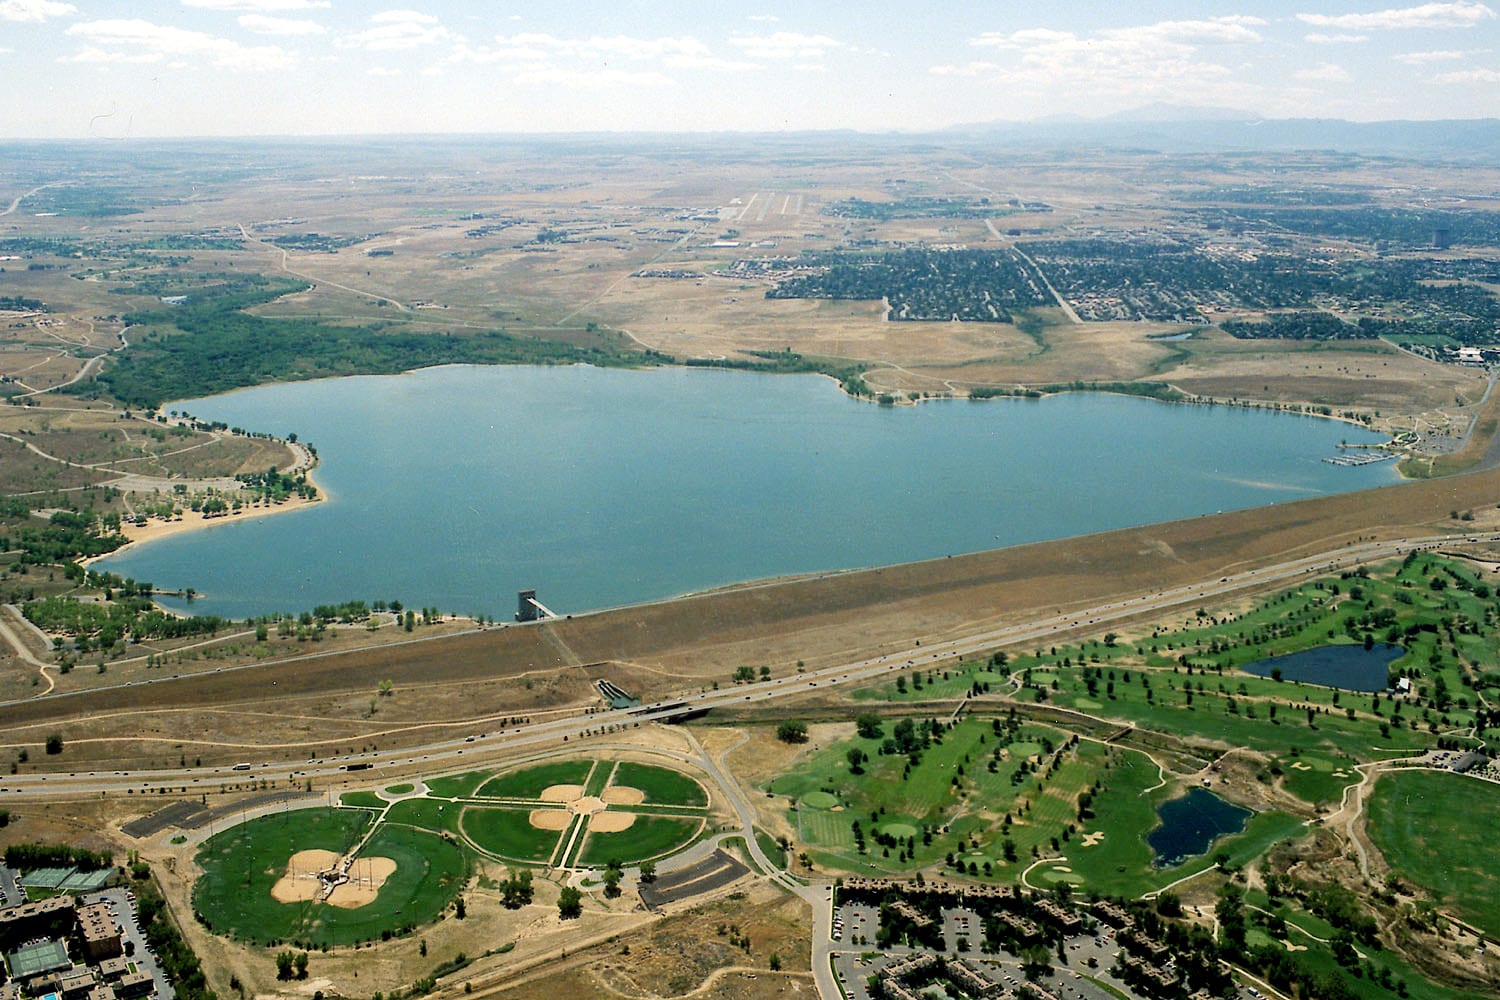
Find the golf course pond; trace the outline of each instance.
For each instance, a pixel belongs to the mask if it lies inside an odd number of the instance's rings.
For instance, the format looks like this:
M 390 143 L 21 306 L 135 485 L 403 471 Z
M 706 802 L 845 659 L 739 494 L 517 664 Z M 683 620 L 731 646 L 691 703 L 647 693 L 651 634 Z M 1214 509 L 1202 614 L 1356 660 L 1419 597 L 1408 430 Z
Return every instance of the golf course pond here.
M 1207 852 L 1215 840 L 1222 836 L 1240 833 L 1253 813 L 1249 810 L 1226 801 L 1217 795 L 1203 788 L 1194 788 L 1185 795 L 1162 803 L 1157 810 L 1161 823 L 1146 838 L 1155 855 L 1152 863 L 1155 868 L 1169 868 Z
M 1359 692 L 1380 692 L 1389 686 L 1389 665 L 1407 653 L 1402 645 L 1378 643 L 1368 648 L 1358 644 L 1328 645 L 1262 660 L 1246 665 L 1243 670 L 1260 677 L 1280 677 L 1285 680 L 1309 683 Z
M 130 548 L 93 566 L 166 589 L 194 588 L 201 597 L 173 608 L 238 618 L 352 600 L 396 599 L 449 612 L 510 618 L 519 589 L 536 588 L 540 602 L 563 614 L 645 602 L 751 580 L 921 560 L 1372 487 L 1397 481 L 1393 462 L 1346 468 L 1324 462 L 1344 443 L 1372 445 L 1382 438 L 1355 425 L 1317 417 L 1235 407 L 1171 404 L 1137 397 L 1079 392 L 1037 399 L 931 400 L 916 406 L 881 406 L 847 397 L 828 378 L 669 367 L 645 370 L 519 366 L 449 366 L 407 373 L 271 385 L 163 407 L 258 432 L 298 436 L 318 449 L 317 483 L 326 500 L 290 514 L 221 524 Z

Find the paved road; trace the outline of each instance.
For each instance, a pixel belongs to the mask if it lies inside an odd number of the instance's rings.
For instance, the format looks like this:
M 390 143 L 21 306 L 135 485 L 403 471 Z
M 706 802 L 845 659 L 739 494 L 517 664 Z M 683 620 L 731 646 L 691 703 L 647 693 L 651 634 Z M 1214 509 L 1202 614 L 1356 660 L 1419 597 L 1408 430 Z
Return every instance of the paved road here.
M 816 688 L 865 684 L 878 677 L 911 667 L 931 666 L 1007 645 L 1053 639 L 1078 631 L 1095 631 L 1112 623 L 1181 607 L 1191 607 L 1230 593 L 1287 583 L 1310 574 L 1335 572 L 1375 560 L 1401 555 L 1413 549 L 1430 549 L 1477 541 L 1500 542 L 1500 532 L 1436 535 L 1358 544 L 1224 576 L 1217 580 L 1167 589 L 1019 624 L 981 630 L 965 636 L 859 660 L 811 672 L 653 703 L 628 711 L 576 715 L 464 737 L 441 740 L 415 748 L 316 758 L 303 763 L 248 760 L 248 767 L 174 768 L 147 771 L 0 775 L 0 802 L 11 795 L 26 798 L 96 797 L 100 794 L 202 785 L 206 788 L 225 782 L 288 777 L 300 780 L 346 778 L 351 764 L 362 770 L 397 765 L 451 766 L 494 752 L 558 746 L 569 741 L 606 735 L 610 730 L 637 722 L 667 721 L 716 708 L 750 705 L 807 693 Z M 710 760 L 709 769 L 718 779 L 724 772 Z M 256 670 L 265 664 L 250 664 L 230 670 Z M 172 677 L 134 683 L 170 683 Z

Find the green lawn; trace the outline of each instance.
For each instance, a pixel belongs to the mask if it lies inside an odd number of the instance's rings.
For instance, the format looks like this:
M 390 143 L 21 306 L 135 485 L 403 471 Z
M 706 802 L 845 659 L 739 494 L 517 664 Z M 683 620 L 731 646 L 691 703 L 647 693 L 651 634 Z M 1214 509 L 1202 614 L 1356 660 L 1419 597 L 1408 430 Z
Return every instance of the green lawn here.
M 644 793 L 648 804 L 705 807 L 708 803 L 708 795 L 701 784 L 685 774 L 660 766 L 631 762 L 622 762 L 617 765 L 611 784 L 639 789 Z
M 342 793 L 339 800 L 341 805 L 353 807 L 366 808 L 379 810 L 384 809 L 387 803 L 375 793 L 370 791 L 353 791 Z
M 1500 826 L 1500 786 L 1477 779 L 1432 771 L 1396 771 L 1380 776 L 1369 804 L 1369 834 L 1397 873 L 1433 893 L 1442 903 L 1492 936 L 1500 936 L 1500 866 L 1495 862 L 1494 833 Z
M 536 765 L 499 775 L 482 784 L 474 794 L 481 797 L 537 799 L 547 787 L 561 784 L 584 785 L 595 762 L 585 758 L 563 760 Z M 429 789 L 434 784 L 429 781 Z
M 579 863 L 586 865 L 602 865 L 612 860 L 619 860 L 628 865 L 667 854 L 691 842 L 703 825 L 702 820 L 640 816 L 627 830 L 610 833 L 589 832 L 578 859 Z
M 462 833 L 482 851 L 509 859 L 536 863 L 547 862 L 558 844 L 559 832 L 536 829 L 529 821 L 529 810 L 469 807 L 464 810 L 461 822 Z

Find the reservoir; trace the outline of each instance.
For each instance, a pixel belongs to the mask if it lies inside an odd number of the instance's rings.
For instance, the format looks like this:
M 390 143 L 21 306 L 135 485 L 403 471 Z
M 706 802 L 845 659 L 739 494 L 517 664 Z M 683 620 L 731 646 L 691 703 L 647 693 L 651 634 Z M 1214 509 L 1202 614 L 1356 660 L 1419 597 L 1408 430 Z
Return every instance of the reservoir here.
M 1261 677 L 1271 677 L 1278 669 L 1283 680 L 1298 681 L 1362 692 L 1379 692 L 1389 686 L 1389 665 L 1407 653 L 1401 645 L 1378 643 L 1368 650 L 1357 644 L 1324 646 L 1263 660 L 1244 666 L 1243 670 Z
M 1322 462 L 1341 442 L 1375 443 L 1380 437 L 1349 424 L 1277 412 L 1166 403 L 1117 395 L 1074 393 L 1039 399 L 943 400 L 886 408 L 848 398 L 827 378 L 681 368 L 625 370 L 586 367 L 450 366 L 393 376 L 366 376 L 266 386 L 166 407 L 259 432 L 297 435 L 320 451 L 317 480 L 330 499 L 303 510 L 169 537 L 101 561 L 95 567 L 169 589 L 196 588 L 195 611 L 241 617 L 361 598 L 510 619 L 518 589 L 535 588 L 541 601 L 560 615 L 647 601 L 749 580 L 919 560 L 1366 488 L 1398 481 L 1392 462 L 1347 469 Z
M 1155 855 L 1152 865 L 1158 868 L 1173 867 L 1189 859 L 1204 854 L 1218 837 L 1241 832 L 1252 813 L 1248 810 L 1233 804 L 1202 788 L 1194 788 L 1185 795 L 1162 803 L 1157 810 L 1161 823 L 1146 838 Z

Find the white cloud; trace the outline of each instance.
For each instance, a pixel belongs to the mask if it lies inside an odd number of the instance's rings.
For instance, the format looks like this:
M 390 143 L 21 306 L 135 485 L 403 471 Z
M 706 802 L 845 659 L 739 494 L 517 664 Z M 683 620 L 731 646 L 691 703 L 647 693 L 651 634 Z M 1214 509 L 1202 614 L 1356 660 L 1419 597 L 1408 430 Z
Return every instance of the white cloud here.
M 1340 65 L 1325 62 L 1318 66 L 1299 71 L 1294 75 L 1298 80 L 1328 82 L 1341 82 L 1349 79 L 1349 73 Z
M 1357 30 L 1400 30 L 1471 27 L 1496 17 L 1495 11 L 1485 4 L 1472 0 L 1457 0 L 1453 2 L 1430 3 L 1404 8 L 1394 8 L 1368 13 L 1334 15 L 1311 13 L 1300 13 L 1295 16 L 1305 23 L 1320 27 Z
M 1313 32 L 1305 35 L 1304 40 L 1312 44 L 1354 44 L 1366 42 L 1370 39 L 1368 35 L 1349 33 L 1323 33 Z
M 673 85 L 674 81 L 664 74 L 654 71 L 594 70 L 574 70 L 549 67 L 541 69 L 525 71 L 516 75 L 514 81 L 519 85 L 537 85 L 556 86 L 574 90 L 610 90 L 622 87 L 660 87 Z
M 1164 21 L 1146 25 L 1106 29 L 1086 34 L 1043 28 L 984 33 L 969 40 L 971 47 L 993 50 L 998 58 L 935 66 L 929 70 L 936 75 L 985 78 L 1036 98 L 1066 87 L 1077 94 L 1120 101 L 1203 99 L 1223 95 L 1209 93 L 1234 71 L 1202 56 L 1204 46 L 1259 44 L 1263 38 L 1256 29 L 1267 23 L 1259 17 L 1230 16 L 1196 20 Z
M 405 50 L 457 39 L 455 35 L 442 25 L 435 16 L 412 10 L 392 10 L 373 15 L 369 19 L 373 27 L 338 39 L 337 44 L 343 47 L 360 48 L 377 51 Z
M 746 20 L 759 23 L 775 23 L 780 21 L 779 17 L 775 15 L 765 14 L 758 14 L 756 15 L 748 15 Z
M 1500 83 L 1500 70 L 1485 68 L 1449 72 L 1435 76 L 1433 80 L 1438 83 L 1457 84 L 1492 83 Z
M 1395 61 L 1414 66 L 1438 62 L 1461 60 L 1472 53 L 1459 50 L 1435 50 L 1400 53 L 1392 57 Z
M 657 63 L 656 76 L 649 78 L 618 77 L 621 83 L 658 83 L 666 78 L 661 69 L 703 70 L 736 72 L 757 70 L 762 68 L 754 63 L 717 57 L 704 42 L 689 36 L 666 36 L 651 38 L 618 35 L 565 38 L 546 33 L 523 33 L 509 36 L 496 36 L 493 45 L 476 47 L 463 44 L 458 45 L 446 62 L 506 64 L 534 79 L 548 73 L 562 74 L 559 80 L 567 83 L 569 74 L 590 74 L 590 82 L 609 78 L 600 75 L 618 70 L 621 63 Z
M 399 77 L 403 75 L 401 71 L 395 68 L 378 66 L 366 69 L 366 75 L 374 77 L 390 78 Z
M 0 0 L 0 21 L 26 22 L 39 23 L 53 17 L 58 17 L 76 13 L 77 9 L 73 4 L 48 0 Z
M 164 57 L 160 52 L 131 53 L 105 50 L 90 45 L 69 56 L 61 57 L 59 61 L 84 64 L 139 63 L 160 63 Z
M 261 34 L 279 36 L 292 36 L 318 34 L 324 33 L 326 29 L 317 23 L 306 19 L 296 19 L 253 14 L 242 14 L 237 19 L 238 24 L 247 30 Z
M 196 8 L 226 11 L 240 11 L 270 13 L 326 8 L 331 6 L 330 0 L 181 0 L 185 6 Z
M 749 36 L 731 37 L 728 41 L 750 58 L 770 61 L 811 60 L 821 59 L 830 52 L 848 47 L 844 43 L 825 35 L 816 35 L 782 31 L 763 36 Z
M 239 70 L 266 70 L 283 68 L 291 62 L 290 54 L 276 46 L 245 46 L 231 40 L 200 32 L 156 24 L 140 19 L 110 19 L 73 24 L 65 33 L 85 40 L 85 48 L 69 60 L 83 62 L 134 61 L 157 61 L 169 57 L 180 59 L 206 58 L 216 66 Z

